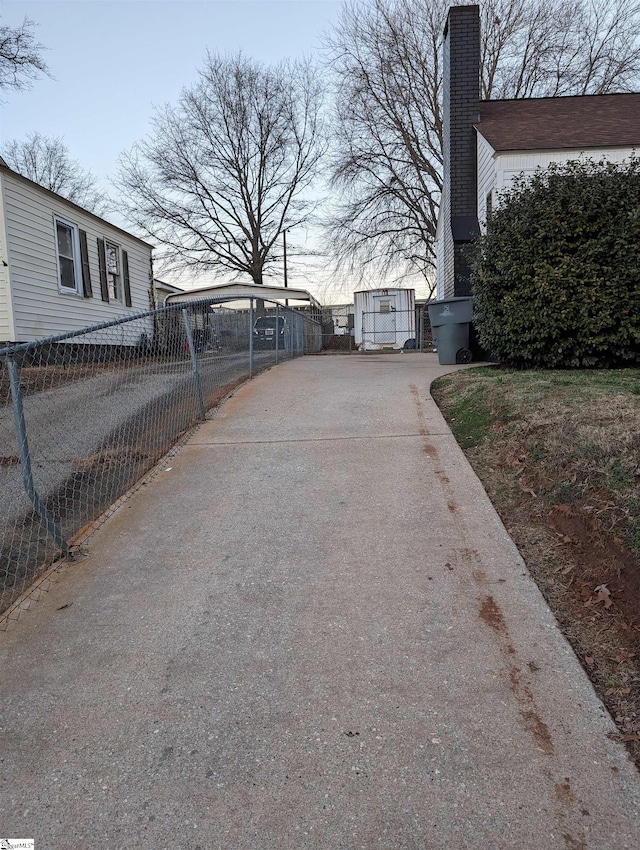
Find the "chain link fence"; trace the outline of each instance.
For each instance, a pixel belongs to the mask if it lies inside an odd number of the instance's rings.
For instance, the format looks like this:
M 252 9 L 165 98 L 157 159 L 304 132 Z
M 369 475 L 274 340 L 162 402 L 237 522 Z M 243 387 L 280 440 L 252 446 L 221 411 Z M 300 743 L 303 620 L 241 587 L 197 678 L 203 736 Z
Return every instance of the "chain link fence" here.
M 356 320 L 354 304 L 322 307 L 322 349 L 326 351 L 349 352 L 406 348 L 410 350 L 432 351 L 434 347 L 431 327 L 426 303 L 419 303 L 413 310 L 381 312 L 377 311 L 369 311 L 361 313 L 358 318 L 359 328 L 355 327 Z
M 269 301 L 235 298 L 232 304 L 210 299 L 178 304 L 49 339 L 0 349 L 0 623 L 5 622 L 15 601 L 58 560 L 73 554 L 75 543 L 102 522 L 106 512 L 206 415 L 235 385 L 276 363 L 321 349 L 321 325 L 303 313 Z
M 322 307 L 322 348 L 327 351 L 346 352 L 357 351 L 358 347 L 354 338 L 354 304 Z
M 420 304 L 411 310 L 367 311 L 362 313 L 361 326 L 358 331 L 357 337 L 363 350 L 373 350 L 398 349 L 428 351 L 433 349 L 433 337 L 426 305 Z

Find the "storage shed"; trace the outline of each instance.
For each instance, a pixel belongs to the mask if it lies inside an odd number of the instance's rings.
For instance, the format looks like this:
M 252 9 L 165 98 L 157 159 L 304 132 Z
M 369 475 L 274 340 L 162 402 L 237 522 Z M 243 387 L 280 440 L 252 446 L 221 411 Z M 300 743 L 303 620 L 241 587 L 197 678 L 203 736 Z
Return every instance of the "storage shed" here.
M 415 289 L 386 288 L 382 289 L 354 292 L 354 303 L 355 341 L 364 351 L 402 349 L 408 340 L 415 340 Z

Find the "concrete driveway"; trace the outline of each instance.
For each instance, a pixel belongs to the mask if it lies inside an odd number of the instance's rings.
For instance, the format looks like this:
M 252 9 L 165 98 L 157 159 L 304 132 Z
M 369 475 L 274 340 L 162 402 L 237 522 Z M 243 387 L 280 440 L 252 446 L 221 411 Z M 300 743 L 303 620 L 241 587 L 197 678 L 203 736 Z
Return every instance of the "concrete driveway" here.
M 0 832 L 10 837 L 34 837 L 37 850 L 48 848 L 261 848 L 539 850 L 635 850 L 639 844 L 640 781 L 607 716 L 482 488 L 429 395 L 430 381 L 446 371 L 431 354 L 303 358 L 275 368 L 239 389 L 160 474 L 129 501 L 89 540 L 89 558 L 68 568 L 47 596 L 0 636 Z

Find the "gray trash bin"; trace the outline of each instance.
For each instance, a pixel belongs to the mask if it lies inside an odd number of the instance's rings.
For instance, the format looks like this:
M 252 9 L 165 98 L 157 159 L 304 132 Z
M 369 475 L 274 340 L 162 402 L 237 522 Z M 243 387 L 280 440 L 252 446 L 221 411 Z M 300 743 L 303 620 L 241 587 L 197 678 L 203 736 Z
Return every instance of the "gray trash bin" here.
M 470 348 L 470 323 L 472 319 L 472 297 L 453 297 L 429 303 L 428 307 L 431 326 L 440 364 L 445 365 L 460 363 L 470 363 L 472 359 Z

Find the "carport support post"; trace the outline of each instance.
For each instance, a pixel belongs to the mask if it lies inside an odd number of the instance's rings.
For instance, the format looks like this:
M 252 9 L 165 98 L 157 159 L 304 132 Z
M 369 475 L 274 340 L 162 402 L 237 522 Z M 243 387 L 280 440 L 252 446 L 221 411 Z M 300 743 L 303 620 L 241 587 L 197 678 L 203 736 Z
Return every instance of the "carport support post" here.
M 279 345 L 279 305 L 280 304 L 276 303 L 276 308 L 275 313 L 276 317 L 275 328 L 275 356 L 276 364 L 278 363 Z
M 44 522 L 48 532 L 52 535 L 57 545 L 62 551 L 65 557 L 70 557 L 70 550 L 61 530 L 56 524 L 53 518 L 41 500 L 34 485 L 22 398 L 20 390 L 19 367 L 13 357 L 9 356 L 7 361 L 17 437 L 22 474 L 23 486 L 36 512 Z
M 253 368 L 253 343 L 254 305 L 253 296 L 249 300 L 249 378 L 252 378 Z
M 206 419 L 206 412 L 203 395 L 198 365 L 187 308 L 183 308 L 182 312 L 190 355 L 195 386 L 198 403 L 199 404 L 201 417 L 203 421 Z

